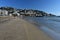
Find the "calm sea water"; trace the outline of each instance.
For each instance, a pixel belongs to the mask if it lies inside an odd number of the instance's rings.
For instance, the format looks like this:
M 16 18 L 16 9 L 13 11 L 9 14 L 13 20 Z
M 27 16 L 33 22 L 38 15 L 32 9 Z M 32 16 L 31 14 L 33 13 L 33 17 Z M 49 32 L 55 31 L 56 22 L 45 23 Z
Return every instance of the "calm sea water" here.
M 60 17 L 26 17 L 25 19 L 32 23 L 34 23 L 38 24 L 40 29 L 48 35 L 55 40 L 60 40 Z

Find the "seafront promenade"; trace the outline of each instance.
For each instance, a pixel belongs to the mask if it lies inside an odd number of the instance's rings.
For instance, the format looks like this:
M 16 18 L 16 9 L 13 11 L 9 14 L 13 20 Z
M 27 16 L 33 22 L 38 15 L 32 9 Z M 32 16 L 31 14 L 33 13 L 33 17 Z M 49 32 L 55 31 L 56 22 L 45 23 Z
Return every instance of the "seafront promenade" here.
M 5 19 L 10 20 L 8 22 L 0 23 L 0 40 L 52 40 L 50 37 L 40 30 L 34 25 L 28 22 L 27 21 L 20 18 L 15 17 L 17 18 L 15 18 L 11 17 L 13 18 L 10 17 Z

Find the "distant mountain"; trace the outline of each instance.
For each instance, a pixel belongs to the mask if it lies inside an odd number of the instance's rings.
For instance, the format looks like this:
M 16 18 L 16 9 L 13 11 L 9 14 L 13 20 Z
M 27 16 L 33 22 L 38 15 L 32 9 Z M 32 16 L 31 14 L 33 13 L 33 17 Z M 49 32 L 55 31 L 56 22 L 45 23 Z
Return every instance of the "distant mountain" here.
M 57 16 L 55 15 L 46 13 L 46 12 L 38 10 L 28 9 L 18 9 L 11 7 L 0 7 L 0 10 L 7 10 L 9 12 L 13 13 L 14 11 L 18 11 L 19 13 L 22 12 L 26 14 L 27 12 L 31 12 L 30 13 L 32 12 L 34 15 L 34 13 L 38 16 Z
M 14 10 L 14 8 L 10 7 L 0 7 L 0 9 L 5 10 Z

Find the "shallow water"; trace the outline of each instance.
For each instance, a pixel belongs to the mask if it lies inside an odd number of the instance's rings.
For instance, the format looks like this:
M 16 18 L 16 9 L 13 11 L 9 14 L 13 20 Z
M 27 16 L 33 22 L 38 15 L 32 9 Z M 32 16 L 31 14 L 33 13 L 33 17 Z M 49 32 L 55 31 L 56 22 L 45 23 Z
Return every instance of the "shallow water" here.
M 36 24 L 40 25 L 40 29 L 45 32 L 45 33 L 51 37 L 55 40 L 60 40 L 60 18 L 58 17 L 26 17 L 25 19 L 31 22 L 38 23 Z

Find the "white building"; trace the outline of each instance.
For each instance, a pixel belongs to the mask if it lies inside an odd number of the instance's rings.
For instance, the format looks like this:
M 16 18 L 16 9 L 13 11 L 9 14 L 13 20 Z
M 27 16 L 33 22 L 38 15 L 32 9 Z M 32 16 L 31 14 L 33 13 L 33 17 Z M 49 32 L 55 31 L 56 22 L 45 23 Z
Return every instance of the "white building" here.
M 11 14 L 9 14 L 9 16 L 14 16 Z
M 0 10 L 0 16 L 8 16 L 8 11 L 6 10 Z
M 35 16 L 36 13 L 31 10 L 30 10 L 25 14 L 31 16 Z
M 17 12 L 19 11 L 16 11 L 12 14 L 17 14 L 17 16 L 19 16 L 21 15 Z

